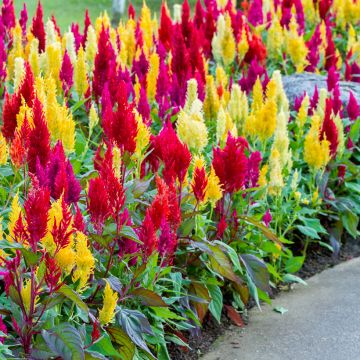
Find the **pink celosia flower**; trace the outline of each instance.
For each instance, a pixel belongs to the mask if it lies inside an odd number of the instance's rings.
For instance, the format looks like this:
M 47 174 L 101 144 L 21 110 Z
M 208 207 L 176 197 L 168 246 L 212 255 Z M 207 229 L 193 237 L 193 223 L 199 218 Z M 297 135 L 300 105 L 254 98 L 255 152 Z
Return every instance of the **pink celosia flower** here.
M 357 101 L 352 92 L 350 92 L 349 100 L 347 108 L 347 112 L 349 117 L 352 121 L 355 121 L 360 115 L 360 107 Z
M 34 36 L 39 40 L 39 48 L 40 52 L 41 52 L 45 51 L 46 37 L 43 20 L 43 9 L 40 1 L 39 0 L 35 15 L 33 18 L 32 23 L 31 31 Z
M 73 73 L 74 69 L 67 51 L 66 49 L 65 51 L 60 72 L 60 79 L 62 82 L 62 86 L 65 96 L 67 96 L 73 84 Z
M 269 208 L 264 215 L 262 219 L 262 220 L 266 227 L 270 227 L 269 226 L 272 220 L 272 216 Z

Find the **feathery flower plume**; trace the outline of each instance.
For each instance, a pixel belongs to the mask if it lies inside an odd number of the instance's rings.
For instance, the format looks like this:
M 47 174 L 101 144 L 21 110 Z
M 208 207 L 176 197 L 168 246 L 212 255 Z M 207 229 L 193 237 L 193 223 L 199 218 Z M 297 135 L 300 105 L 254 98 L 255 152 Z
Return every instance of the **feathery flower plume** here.
M 67 51 L 66 49 L 63 57 L 62 64 L 59 76 L 62 83 L 62 88 L 64 92 L 65 96 L 67 96 L 73 84 L 73 80 L 74 68 L 72 64 L 69 56 Z
M 355 121 L 360 115 L 360 107 L 358 103 L 352 92 L 350 92 L 348 105 L 347 107 L 347 111 L 349 118 L 353 121 Z
M 32 21 L 32 25 L 31 30 L 32 34 L 39 40 L 39 48 L 40 52 L 45 52 L 46 36 L 44 27 L 43 16 L 43 10 L 41 2 L 39 0 L 37 7 L 36 12 Z
M 100 324 L 105 325 L 106 325 L 112 321 L 115 315 L 115 312 L 118 299 L 118 294 L 114 291 L 111 288 L 108 282 L 106 280 L 106 283 L 104 291 L 103 301 L 103 305 L 102 309 L 99 310 L 99 320 Z
M 191 185 L 192 190 L 198 203 L 203 203 L 206 195 L 206 191 L 208 184 L 208 178 L 206 172 L 205 164 L 203 158 L 196 158 L 194 161 L 194 165 L 193 176 L 192 180 Z

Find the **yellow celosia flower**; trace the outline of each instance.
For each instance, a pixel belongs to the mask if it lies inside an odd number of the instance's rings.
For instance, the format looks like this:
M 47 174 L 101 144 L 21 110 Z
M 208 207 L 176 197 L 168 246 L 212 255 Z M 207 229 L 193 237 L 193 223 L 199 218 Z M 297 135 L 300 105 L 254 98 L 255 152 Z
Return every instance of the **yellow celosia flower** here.
M 34 37 L 29 44 L 30 49 L 29 52 L 29 58 L 28 60 L 33 73 L 36 78 L 38 76 L 40 72 L 39 57 L 39 41 L 38 39 Z
M 112 164 L 114 171 L 115 176 L 119 179 L 121 179 L 121 165 L 122 163 L 121 150 L 116 146 L 115 145 L 112 151 L 113 155 Z
M 282 170 L 281 163 L 280 154 L 277 149 L 273 149 L 271 153 L 269 161 L 270 172 L 269 179 L 270 177 L 269 186 L 269 194 L 275 196 L 279 195 L 284 185 L 282 174 Z
M 142 31 L 144 42 L 144 50 L 146 54 L 152 48 L 153 40 L 153 32 L 152 28 L 153 26 L 151 18 L 151 12 L 147 5 L 145 1 L 144 0 L 143 6 L 141 10 L 140 27 Z
M 267 37 L 267 49 L 269 56 L 269 57 L 274 58 L 281 56 L 282 52 L 282 48 L 284 41 L 284 31 L 277 16 L 275 14 L 268 32 Z
M 144 151 L 147 147 L 149 145 L 151 133 L 148 127 L 144 122 L 141 115 L 137 112 L 136 111 L 136 116 L 138 132 L 137 131 L 136 142 L 136 147 L 135 154 L 137 159 L 140 160 L 144 154 Z
M 306 58 L 309 51 L 305 43 L 303 36 L 298 34 L 297 26 L 297 22 L 293 14 L 290 24 L 289 29 L 286 33 L 285 39 L 286 47 L 287 52 L 291 60 L 295 67 L 297 72 L 302 72 L 307 64 Z
M 261 169 L 259 175 L 258 183 L 259 187 L 265 187 L 267 184 L 267 175 L 269 168 L 267 164 L 265 164 Z
M 74 79 L 75 89 L 80 98 L 84 97 L 88 89 L 87 72 L 86 68 L 85 55 L 85 54 L 81 45 L 80 47 L 74 68 Z
M 310 103 L 308 95 L 306 95 L 303 100 L 300 107 L 296 118 L 298 123 L 299 131 L 302 132 L 307 120 L 308 115 L 308 111 Z
M 61 67 L 62 62 L 62 58 L 61 43 L 57 42 L 46 47 L 46 56 L 45 71 L 46 77 L 53 77 L 57 86 L 59 87 L 60 86 L 60 82 L 59 75 Z
M 232 86 L 230 98 L 227 109 L 231 118 L 233 119 L 237 126 L 239 131 L 241 132 L 246 119 L 248 116 L 249 109 L 247 96 L 245 92 L 243 92 L 238 84 L 233 84 Z
M 217 119 L 216 128 L 216 132 L 217 142 L 218 142 L 222 143 L 226 141 L 229 131 L 233 136 L 237 137 L 237 129 L 232 120 L 228 112 L 225 112 L 222 106 L 221 106 L 219 110 Z
M 55 26 L 52 20 L 49 19 L 46 24 L 45 28 L 46 42 L 46 46 L 48 46 L 57 42 L 58 42 L 58 36 L 55 29 Z
M 21 208 L 19 201 L 19 197 L 18 192 L 14 197 L 11 204 L 11 208 L 9 216 L 8 230 L 9 234 L 6 239 L 11 243 L 14 239 L 14 231 L 16 224 L 17 221 L 22 211 Z
M 16 91 L 21 84 L 24 79 L 25 73 L 25 62 L 23 58 L 18 57 L 15 59 L 14 68 L 14 90 Z
M 215 119 L 219 110 L 220 104 L 220 100 L 215 85 L 214 78 L 211 74 L 206 77 L 206 93 L 204 103 L 204 110 L 205 118 L 208 120 Z
M 253 125 L 256 134 L 262 142 L 263 142 L 270 138 L 274 133 L 276 127 L 277 117 L 277 108 L 276 103 L 274 99 L 268 99 L 258 113 L 256 115 L 254 119 L 255 120 Z
M 1 132 L 0 134 L 0 165 L 5 165 L 7 162 L 8 155 L 8 151 L 6 141 Z
M 157 82 L 159 74 L 159 70 L 160 62 L 159 56 L 157 53 L 153 53 L 150 57 L 149 62 L 150 66 L 149 70 L 147 74 L 147 95 L 149 103 L 151 104 L 155 99 L 157 87 Z
M 79 284 L 79 288 L 82 289 L 87 285 L 87 282 L 91 274 L 93 273 L 95 265 L 95 260 L 93 256 L 91 251 L 88 246 L 88 239 L 84 233 L 78 232 L 76 235 L 76 243 L 75 247 L 76 253 L 75 260 L 76 268 L 73 274 L 73 282 L 80 280 Z
M 62 249 L 55 255 L 55 259 L 58 265 L 66 274 L 70 274 L 75 265 L 76 261 L 76 254 L 73 249 L 71 244 L 68 246 Z
M 16 116 L 17 124 L 17 130 L 20 131 L 26 116 L 28 122 L 31 128 L 32 125 L 33 127 L 33 117 L 32 108 L 29 107 L 26 103 L 24 99 L 22 99 L 22 103 L 18 113 Z
M 87 38 L 85 46 L 85 58 L 89 66 L 89 70 L 92 71 L 93 70 L 94 62 L 97 51 L 97 41 L 96 34 L 95 30 L 91 24 L 88 29 L 87 36 Z
M 308 133 L 305 138 L 304 147 L 304 159 L 311 168 L 315 170 L 320 170 L 326 166 L 330 159 L 330 144 L 327 139 L 319 140 L 320 124 L 320 119 L 316 114 L 312 118 L 311 127 Z
M 283 110 L 285 114 L 288 118 L 290 116 L 289 109 L 289 102 L 287 97 L 283 86 L 281 74 L 279 70 L 275 70 L 273 73 L 271 80 L 274 80 L 276 83 L 276 103 L 279 111 Z
M 216 174 L 214 169 L 212 166 L 208 178 L 208 183 L 206 189 L 204 202 L 205 202 L 209 201 L 212 207 L 215 207 L 216 203 L 222 198 L 222 190 L 220 182 L 220 180 Z
M 224 17 L 223 13 L 218 17 L 217 24 L 217 29 L 215 34 L 212 40 L 212 49 L 214 57 L 217 62 L 222 62 L 226 66 L 230 65 L 234 60 L 236 53 L 236 45 L 231 24 L 231 18 L 227 12 Z
M 99 320 L 101 325 L 106 325 L 112 321 L 115 315 L 116 308 L 118 299 L 118 294 L 114 291 L 111 288 L 108 282 L 106 280 L 106 285 L 104 290 L 103 305 L 102 309 L 99 310 Z
M 95 107 L 94 102 L 91 106 L 89 114 L 89 130 L 91 134 L 92 132 L 95 127 L 99 122 L 99 119 L 97 111 Z
M 12 29 L 12 47 L 8 55 L 7 64 L 7 76 L 9 80 L 12 80 L 14 75 L 15 59 L 18 58 L 23 58 L 24 54 L 22 42 L 22 30 L 18 22 L 17 22 L 16 26 Z
M 263 104 L 263 88 L 259 77 L 258 76 L 252 90 L 253 94 L 253 101 L 251 107 L 251 111 L 254 115 L 255 114 L 262 108 Z
M 240 40 L 237 47 L 238 51 L 238 57 L 239 63 L 241 63 L 249 49 L 249 44 L 247 39 L 247 35 L 245 29 L 246 28 L 243 28 L 241 34 Z
M 68 109 L 65 104 L 59 107 L 59 115 L 58 119 L 59 123 L 59 135 L 58 139 L 61 140 L 65 151 L 68 154 L 74 151 L 75 145 L 75 123 L 72 114 L 71 109 Z
M 72 31 L 66 32 L 63 38 L 63 45 L 64 51 L 67 50 L 69 56 L 72 63 L 73 64 L 75 64 L 76 60 L 76 54 L 75 39 L 74 35 Z
M 185 101 L 184 110 L 186 112 L 190 112 L 194 101 L 198 99 L 198 84 L 196 79 L 189 79 L 187 83 L 186 102 Z

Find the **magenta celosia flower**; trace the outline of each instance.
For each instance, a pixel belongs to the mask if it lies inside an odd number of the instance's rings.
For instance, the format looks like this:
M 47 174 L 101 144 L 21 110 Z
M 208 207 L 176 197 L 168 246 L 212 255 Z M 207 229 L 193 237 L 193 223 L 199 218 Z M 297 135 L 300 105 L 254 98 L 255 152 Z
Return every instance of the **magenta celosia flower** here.
M 82 45 L 84 49 L 85 49 L 87 38 L 89 26 L 92 24 L 90 18 L 88 9 L 85 10 L 84 27 L 84 32 L 82 38 Z
M 224 234 L 226 229 L 227 229 L 228 225 L 226 221 L 226 217 L 224 216 L 222 216 L 218 224 L 217 225 L 217 230 L 216 237 L 220 239 L 222 238 Z
M 0 83 L 3 84 L 6 78 L 7 74 L 6 68 L 8 67 L 6 66 L 7 60 L 7 54 L 3 37 L 0 37 Z M 2 84 L 1 87 L 3 86 Z
M 14 7 L 14 1 L 12 0 L 3 0 L 3 2 L 1 10 L 2 18 L 2 22 L 8 33 L 10 36 L 10 31 L 14 26 L 15 28 L 16 19 Z
M 27 10 L 26 3 L 23 4 L 23 9 L 21 10 L 20 15 L 19 23 L 22 29 L 22 33 L 25 38 L 26 34 L 26 31 L 28 18 L 28 14 Z
M 52 13 L 51 20 L 53 22 L 55 30 L 58 36 L 61 38 L 61 32 L 56 20 L 55 16 Z
M 142 117 L 144 121 L 148 124 L 151 119 L 150 118 L 150 111 L 151 111 L 147 96 L 146 89 L 142 87 L 140 91 L 139 104 L 138 102 L 137 109 L 139 113 Z
M 321 41 L 320 25 L 317 25 L 317 26 L 311 38 L 306 44 L 309 50 L 307 57 L 308 64 L 305 69 L 309 72 L 315 72 L 316 69 L 320 59 L 320 55 L 319 48 L 321 44 L 322 40 Z
M 318 4 L 319 8 L 319 11 L 321 19 L 324 20 L 326 19 L 327 15 L 328 14 L 332 4 L 332 0 L 319 0 Z
M 49 161 L 44 167 L 37 161 L 36 172 L 40 184 L 49 188 L 52 198 L 59 199 L 61 195 L 64 195 L 64 200 L 69 204 L 78 202 L 80 197 L 81 187 L 79 182 L 76 178 L 70 161 L 66 158 L 62 143 L 59 141 L 52 150 L 49 157 Z
M 169 224 L 165 221 L 163 221 L 161 225 L 161 231 L 158 242 L 158 250 L 161 257 L 167 259 L 167 263 L 170 264 L 172 263 L 172 259 L 177 247 L 177 238 L 176 234 L 171 228 Z
M 3 321 L 2 316 L 0 316 L 0 330 L 3 334 L 7 335 L 8 331 L 7 332 L 7 328 Z M 4 337 L 0 337 L 0 342 L 3 343 L 4 343 L 5 339 Z
M 62 82 L 62 86 L 65 96 L 67 96 L 73 84 L 73 73 L 74 69 L 67 51 L 66 49 L 65 51 L 60 72 L 60 79 Z
M 180 25 L 176 24 L 174 27 L 174 32 L 175 30 L 172 48 L 172 54 L 173 56 L 171 64 L 171 69 L 174 75 L 176 75 L 178 82 L 181 87 L 188 79 L 190 71 L 189 67 L 190 63 L 188 50 L 186 46 L 184 38 L 182 34 Z
M 315 88 L 312 98 L 311 97 L 310 102 L 309 115 L 312 115 L 314 110 L 316 109 L 318 104 L 319 98 L 319 93 L 318 88 L 316 85 Z
M 335 88 L 333 90 L 332 102 L 333 104 L 333 111 L 335 115 L 340 114 L 341 117 L 342 115 L 342 103 L 340 95 L 340 89 L 339 84 L 336 84 Z
M 262 160 L 262 157 L 260 151 L 256 151 L 251 153 L 249 158 L 248 161 L 248 172 L 247 179 L 248 177 L 248 182 L 247 186 L 250 187 L 256 187 L 258 186 L 259 172 L 259 166 Z
M 75 41 L 75 45 L 76 51 L 77 52 L 82 44 L 83 37 L 80 32 L 79 28 L 79 24 L 75 23 L 72 23 L 70 28 L 72 33 L 73 33 Z
M 340 76 L 337 72 L 335 67 L 332 66 L 328 71 L 327 82 L 328 91 L 330 92 L 334 90 L 339 81 Z
M 262 219 L 262 220 L 266 227 L 270 227 L 269 226 L 272 220 L 272 216 L 269 208 L 264 215 Z
M 244 71 L 242 77 L 239 82 L 240 87 L 241 86 L 242 90 L 247 92 L 248 93 L 251 91 L 258 77 L 261 78 L 266 76 L 264 75 L 267 75 L 266 69 L 260 65 L 256 57 L 254 60 L 252 60 L 248 69 L 247 76 L 245 76 Z
M 336 67 L 338 61 L 338 57 L 336 54 L 336 49 L 331 28 L 327 24 L 326 30 L 327 46 L 325 52 L 325 69 L 329 71 L 331 67 Z
M 229 133 L 224 150 L 218 147 L 213 149 L 213 160 L 212 164 L 215 170 L 216 174 L 219 178 L 224 190 L 229 193 L 237 192 L 239 190 L 244 187 L 248 171 L 248 160 L 245 154 L 245 150 L 248 146 L 248 145 L 245 139 L 241 137 L 234 137 Z
M 360 83 L 360 67 L 356 61 L 355 61 L 350 65 L 348 61 L 349 60 L 346 60 L 345 65 L 346 66 L 345 71 L 345 79 L 349 81 L 352 81 Z M 352 53 L 350 52 L 348 56 L 350 58 L 352 57 Z
M 349 118 L 353 121 L 355 121 L 360 115 L 360 107 L 358 103 L 352 92 L 350 92 L 348 105 L 347 107 L 347 111 Z
M 37 250 L 37 245 L 42 238 L 46 235 L 47 229 L 48 216 L 48 212 L 50 208 L 50 194 L 48 189 L 39 187 L 35 185 L 30 191 L 26 200 L 24 204 L 26 224 L 27 224 L 28 242 L 34 252 L 38 251 Z
M 35 15 L 34 16 L 32 22 L 31 32 L 39 41 L 39 48 L 40 52 L 46 51 L 45 50 L 46 40 L 46 36 L 44 27 L 43 18 L 43 9 L 40 1 L 39 0 Z
M 255 0 L 251 2 L 250 7 L 248 13 L 248 19 L 250 23 L 254 26 L 261 25 L 263 22 L 263 15 L 262 4 L 262 0 Z

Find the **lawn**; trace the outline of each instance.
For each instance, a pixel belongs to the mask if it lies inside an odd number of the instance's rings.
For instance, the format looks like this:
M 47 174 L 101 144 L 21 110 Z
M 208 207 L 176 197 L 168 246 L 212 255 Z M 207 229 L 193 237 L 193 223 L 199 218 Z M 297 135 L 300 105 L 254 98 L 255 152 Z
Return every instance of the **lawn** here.
M 95 20 L 101 11 L 107 10 L 110 15 L 111 13 L 111 0 L 42 0 L 44 11 L 45 20 L 54 13 L 60 27 L 64 30 L 73 22 L 83 23 L 85 9 L 88 8 L 92 20 Z M 30 18 L 34 14 L 38 0 L 27 0 L 26 3 Z M 162 0 L 149 0 L 147 3 L 152 10 L 158 12 L 160 8 Z M 16 10 L 17 14 L 22 8 L 24 1 L 22 0 L 14 0 Z M 134 0 L 132 2 L 138 12 L 140 11 L 143 1 L 141 0 Z M 172 10 L 173 4 L 181 2 L 174 0 L 168 0 L 167 2 L 170 9 Z M 189 0 L 191 4 L 195 3 L 195 0 Z

